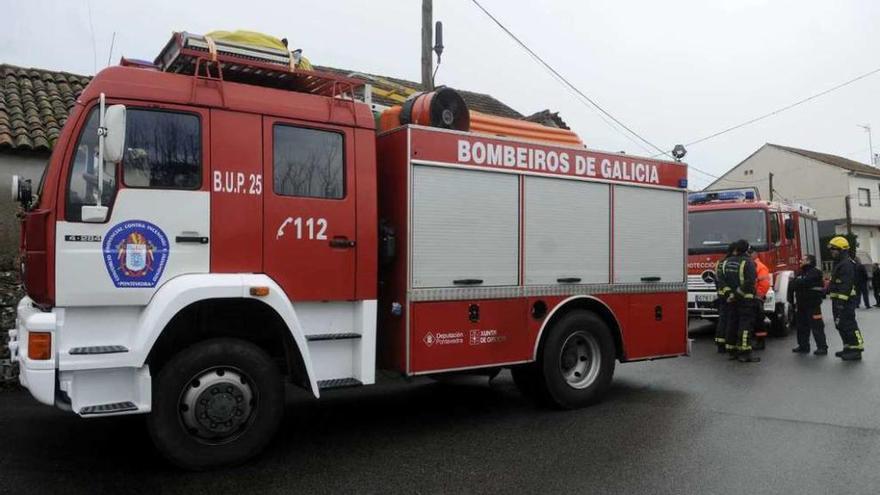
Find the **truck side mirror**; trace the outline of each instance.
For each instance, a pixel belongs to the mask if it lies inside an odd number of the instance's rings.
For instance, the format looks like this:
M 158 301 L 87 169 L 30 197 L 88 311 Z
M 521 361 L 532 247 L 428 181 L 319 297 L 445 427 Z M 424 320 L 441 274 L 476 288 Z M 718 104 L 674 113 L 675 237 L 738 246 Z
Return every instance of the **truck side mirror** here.
M 30 179 L 23 179 L 17 175 L 13 175 L 11 183 L 12 189 L 12 195 L 13 201 L 20 203 L 23 208 L 27 210 L 33 200 L 32 185 Z
M 103 159 L 105 162 L 116 163 L 122 160 L 124 151 L 126 127 L 126 107 L 123 105 L 112 105 L 107 108 L 104 115 L 104 124 L 102 132 L 104 132 L 103 149 Z
M 81 221 L 87 223 L 102 223 L 106 220 L 109 209 L 107 206 L 99 205 L 83 205 L 81 208 Z

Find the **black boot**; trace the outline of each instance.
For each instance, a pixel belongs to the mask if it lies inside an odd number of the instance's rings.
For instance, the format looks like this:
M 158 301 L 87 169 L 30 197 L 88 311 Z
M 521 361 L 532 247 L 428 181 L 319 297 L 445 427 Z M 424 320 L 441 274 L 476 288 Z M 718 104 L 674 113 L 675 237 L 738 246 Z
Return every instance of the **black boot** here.
M 792 349 L 792 353 L 806 354 L 810 352 L 810 351 L 809 347 L 805 347 L 799 346 Z
M 814 351 L 814 353 L 815 355 L 820 356 L 824 356 L 828 354 L 828 352 L 827 348 L 819 348 Z
M 861 350 L 855 349 L 847 349 L 841 354 L 840 358 L 845 361 L 854 361 L 862 359 L 862 354 Z
M 758 357 L 752 356 L 750 352 L 746 352 L 741 354 L 737 358 L 737 360 L 742 363 L 756 363 L 762 360 Z
M 717 348 L 717 352 L 720 354 L 724 354 L 724 353 L 728 352 L 725 346 L 725 344 L 716 344 Z
M 846 351 L 846 349 L 843 350 L 835 352 L 835 357 L 842 357 L 842 356 Z

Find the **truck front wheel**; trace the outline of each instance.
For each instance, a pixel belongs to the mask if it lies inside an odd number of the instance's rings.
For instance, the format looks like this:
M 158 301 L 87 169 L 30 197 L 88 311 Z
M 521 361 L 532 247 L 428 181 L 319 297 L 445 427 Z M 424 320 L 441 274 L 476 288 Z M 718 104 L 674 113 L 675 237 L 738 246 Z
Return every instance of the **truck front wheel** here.
M 553 324 L 541 349 L 537 369 L 541 373 L 536 385 L 540 396 L 545 402 L 552 406 L 564 409 L 570 409 L 584 406 L 597 402 L 610 384 L 615 366 L 615 352 L 610 330 L 605 322 L 591 311 L 571 311 Z
M 242 340 L 223 338 L 201 342 L 178 353 L 163 367 L 154 381 L 152 411 L 147 420 L 149 432 L 158 450 L 173 463 L 186 469 L 198 470 L 241 463 L 259 453 L 268 443 L 277 429 L 283 416 L 284 406 L 283 382 L 278 368 L 263 350 L 251 343 Z

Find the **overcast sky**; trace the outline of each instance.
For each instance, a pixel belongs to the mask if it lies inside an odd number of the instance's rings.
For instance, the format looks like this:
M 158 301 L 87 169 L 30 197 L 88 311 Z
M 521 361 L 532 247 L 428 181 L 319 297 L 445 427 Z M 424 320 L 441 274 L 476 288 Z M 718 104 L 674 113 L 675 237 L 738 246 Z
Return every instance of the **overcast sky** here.
M 483 5 L 575 85 L 648 140 L 666 150 L 768 112 L 880 67 L 880 2 L 873 0 L 541 0 L 480 0 Z M 249 1 L 209 1 L 154 0 L 149 2 L 94 0 L 4 0 L 4 28 L 0 32 L 0 63 L 92 74 L 106 65 L 112 36 L 116 32 L 113 63 L 122 55 L 152 60 L 175 29 L 199 33 L 219 29 L 249 29 L 289 38 L 292 46 L 301 47 L 313 63 L 416 80 L 420 77 L 420 0 Z M 468 0 L 434 0 L 434 19 L 443 21 L 445 50 L 437 78 L 438 83 L 492 94 L 525 115 L 548 107 L 560 114 L 591 148 L 644 155 L 648 153 L 611 128 L 534 62 Z M 690 148 L 686 161 L 712 174 L 721 174 L 767 142 L 831 153 L 866 162 L 869 158 L 867 135 L 857 124 L 873 123 L 876 127 L 876 151 L 880 151 L 880 73 L 779 115 Z M 703 187 L 712 179 L 692 171 L 691 187 Z M 782 183 L 778 190 L 795 197 Z

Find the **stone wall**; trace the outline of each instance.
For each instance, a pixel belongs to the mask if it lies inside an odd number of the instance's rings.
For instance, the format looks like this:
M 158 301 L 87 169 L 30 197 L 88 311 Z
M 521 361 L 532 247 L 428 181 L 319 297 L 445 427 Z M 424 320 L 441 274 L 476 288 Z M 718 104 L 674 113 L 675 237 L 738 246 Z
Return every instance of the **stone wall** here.
M 16 387 L 18 382 L 17 377 L 17 367 L 11 364 L 7 343 L 8 337 L 7 330 L 15 326 L 16 305 L 23 295 L 17 271 L 1 271 L 0 276 L 0 391 Z

